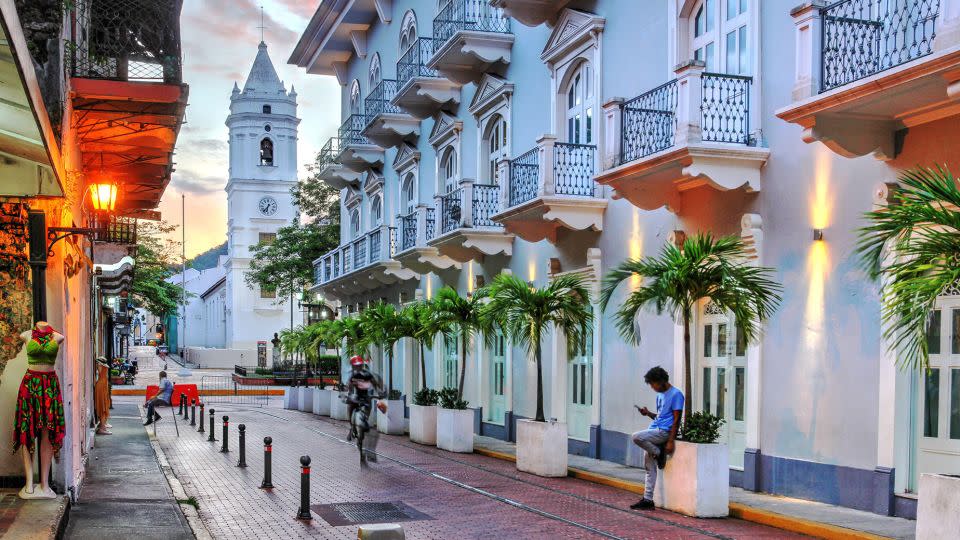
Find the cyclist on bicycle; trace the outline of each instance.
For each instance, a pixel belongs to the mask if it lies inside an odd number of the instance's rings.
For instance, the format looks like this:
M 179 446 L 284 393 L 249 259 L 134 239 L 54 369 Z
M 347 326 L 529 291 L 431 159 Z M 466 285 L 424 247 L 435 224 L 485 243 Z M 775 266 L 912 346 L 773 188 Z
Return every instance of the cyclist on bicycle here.
M 363 406 L 368 406 L 372 398 L 382 398 L 382 383 L 379 377 L 369 370 L 363 357 L 354 355 L 350 360 L 352 369 L 347 381 L 348 407 L 348 418 L 353 419 L 353 415 L 357 408 Z M 382 412 L 386 412 L 386 402 L 380 401 L 377 406 Z M 347 440 L 350 441 L 355 437 L 354 428 L 351 424 L 351 429 Z

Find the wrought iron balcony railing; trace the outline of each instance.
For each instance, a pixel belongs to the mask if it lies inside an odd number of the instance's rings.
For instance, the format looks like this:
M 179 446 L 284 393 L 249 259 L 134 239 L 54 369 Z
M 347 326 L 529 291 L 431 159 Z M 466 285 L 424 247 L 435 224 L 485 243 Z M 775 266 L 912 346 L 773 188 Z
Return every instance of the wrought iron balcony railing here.
M 510 207 L 516 206 L 533 199 L 537 196 L 538 190 L 539 168 L 539 148 L 534 148 L 511 161 L 510 168 L 509 196 L 508 203 Z
M 676 112 L 678 101 L 677 81 L 673 80 L 624 103 L 621 107 L 622 117 L 621 152 L 620 163 L 626 163 L 652 154 L 673 146 L 676 132 Z
M 397 92 L 398 84 L 397 80 L 381 80 L 364 100 L 367 124 L 371 122 L 378 116 L 382 114 L 401 114 L 404 112 L 398 107 L 392 104 L 391 101 Z
M 821 9 L 822 26 L 821 93 L 839 87 L 932 53 L 936 28 L 935 23 L 941 8 L 941 0 L 841 0 Z
M 397 239 L 396 228 L 383 225 L 341 246 L 324 255 L 314 266 L 315 285 L 321 285 L 353 272 L 392 258 L 397 252 Z
M 436 212 L 434 208 L 426 208 L 425 229 L 425 237 L 427 241 L 432 240 L 436 235 Z
M 335 163 L 342 149 L 341 141 L 339 137 L 331 137 L 324 145 L 321 150 L 318 157 L 318 161 L 321 166 L 330 165 Z
M 556 194 L 561 195 L 581 196 L 592 197 L 595 193 L 594 175 L 595 171 L 596 149 L 595 145 L 564 143 L 556 142 L 554 146 L 554 189 Z
M 500 189 L 498 185 L 488 184 L 474 184 L 473 189 L 472 216 L 473 220 L 473 225 L 479 227 L 500 227 L 501 225 L 491 219 L 493 215 L 498 214 L 500 207 Z
M 596 185 L 594 179 L 596 156 L 596 146 L 579 144 L 557 142 L 554 136 L 545 136 L 538 142 L 538 146 L 510 162 L 508 207 L 514 207 L 532 200 L 541 195 L 558 195 L 592 197 L 596 195 Z
M 500 186 L 488 184 L 476 184 L 471 180 L 461 180 L 459 188 L 436 198 L 436 209 L 440 217 L 440 235 L 444 235 L 463 228 L 494 227 L 499 228 L 503 225 L 492 220 L 492 216 L 500 212 Z M 428 212 L 427 239 L 433 239 L 432 221 L 434 213 Z
M 506 16 L 501 8 L 491 6 L 488 0 L 449 0 L 441 9 L 433 21 L 433 38 L 439 50 L 452 36 L 461 31 L 473 31 L 497 33 L 511 33 L 510 19 Z
M 428 77 L 439 78 L 439 73 L 435 70 L 426 67 L 427 62 L 433 54 L 434 50 L 434 40 L 430 38 L 419 37 L 411 47 L 404 51 L 397 62 L 397 90 L 401 89 L 412 79 L 416 77 Z
M 121 217 L 105 214 L 95 212 L 90 221 L 90 227 L 96 231 L 94 235 L 94 241 L 101 242 L 128 245 L 136 245 L 137 241 L 137 220 L 133 218 Z
M 351 115 L 343 122 L 338 131 L 338 136 L 340 139 L 341 148 L 350 145 L 364 145 L 373 144 L 361 133 L 366 124 L 366 117 L 362 114 L 356 113 Z
M 417 225 L 418 213 L 416 210 L 408 214 L 399 216 L 400 232 L 400 252 L 406 251 L 415 247 L 417 239 Z
M 71 77 L 128 81 L 160 81 L 177 85 L 182 82 L 182 63 L 180 29 L 180 10 L 183 0 L 77 0 L 64 5 L 73 5 L 74 24 L 71 39 L 67 40 L 65 53 Z
M 463 209 L 463 200 L 464 188 L 458 188 L 440 197 L 441 234 L 446 234 L 460 227 L 461 226 Z
M 749 108 L 752 78 L 744 76 L 704 73 L 702 77 L 701 102 L 701 132 L 703 141 L 750 144 Z

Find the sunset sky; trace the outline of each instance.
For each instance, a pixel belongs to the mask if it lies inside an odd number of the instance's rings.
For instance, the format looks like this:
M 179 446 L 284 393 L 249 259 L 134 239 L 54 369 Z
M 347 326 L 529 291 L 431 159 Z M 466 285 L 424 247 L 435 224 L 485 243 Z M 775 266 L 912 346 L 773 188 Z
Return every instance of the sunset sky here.
M 302 70 L 286 64 L 289 54 L 320 0 L 192 0 L 184 3 L 181 24 L 185 82 L 190 86 L 189 106 L 176 149 L 176 170 L 160 204 L 163 220 L 178 226 L 181 222 L 181 194 L 186 194 L 186 255 L 190 257 L 224 241 L 226 228 L 226 194 L 224 190 L 228 175 L 227 130 L 224 123 L 229 111 L 229 98 L 234 82 L 242 86 L 256 54 L 260 36 L 260 4 L 264 9 L 264 36 L 271 59 L 288 89 L 294 85 L 298 94 L 298 116 L 302 119 L 299 129 L 298 159 L 302 176 L 304 164 L 311 162 L 326 139 L 334 134 L 339 121 L 339 88 L 334 78 L 308 75 Z M 178 241 L 181 233 L 178 229 L 174 235 Z

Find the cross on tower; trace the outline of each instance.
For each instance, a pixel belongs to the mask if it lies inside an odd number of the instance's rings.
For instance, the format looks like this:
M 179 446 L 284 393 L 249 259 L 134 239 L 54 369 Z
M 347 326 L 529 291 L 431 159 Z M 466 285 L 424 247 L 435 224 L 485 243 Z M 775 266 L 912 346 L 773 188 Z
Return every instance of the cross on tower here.
M 261 42 L 265 41 L 264 40 L 264 31 L 265 27 L 264 22 L 264 12 L 262 4 L 260 7 L 261 15 L 261 22 L 259 26 L 256 28 L 259 28 L 261 32 Z

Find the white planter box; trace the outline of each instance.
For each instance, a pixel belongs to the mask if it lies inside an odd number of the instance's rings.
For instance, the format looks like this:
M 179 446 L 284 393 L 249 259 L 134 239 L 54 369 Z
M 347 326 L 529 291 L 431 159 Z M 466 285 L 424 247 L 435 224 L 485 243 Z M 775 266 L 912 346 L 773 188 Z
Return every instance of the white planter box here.
M 299 392 L 298 409 L 305 412 L 312 412 L 313 402 L 313 394 L 315 389 L 311 387 L 301 387 Z
M 957 537 L 960 525 L 960 476 L 952 476 L 936 474 L 921 474 L 919 482 L 916 529 L 916 540 L 937 540 Z
M 433 446 L 437 444 L 437 415 L 438 407 L 434 405 L 430 406 L 410 405 L 409 430 L 410 440 L 416 443 Z
M 668 459 L 665 467 L 660 473 L 654 494 L 654 501 L 656 506 L 694 517 L 726 517 L 729 512 L 729 450 L 725 444 L 694 444 L 677 440 L 674 454 Z
M 348 420 L 348 405 L 342 401 L 339 396 L 341 392 L 335 391 L 331 391 L 330 398 L 330 417 L 339 420 Z
M 404 418 L 404 400 L 385 400 L 387 404 L 387 413 L 385 414 L 376 409 L 377 425 L 377 429 L 382 433 L 393 435 L 403 435 L 405 431 Z
M 284 390 L 284 409 L 297 409 L 299 402 L 299 387 L 286 387 Z
M 330 415 L 331 394 L 333 390 L 325 389 L 315 389 L 313 393 L 313 404 L 312 411 L 314 414 L 328 416 Z
M 473 453 L 473 429 L 474 411 L 470 409 L 461 410 L 438 408 L 437 415 L 437 447 L 451 452 L 468 453 Z
M 544 477 L 567 477 L 568 451 L 568 432 L 566 423 L 556 422 L 539 422 L 531 420 L 519 420 L 516 424 L 517 434 L 516 455 L 517 459 L 516 466 L 518 470 Z

